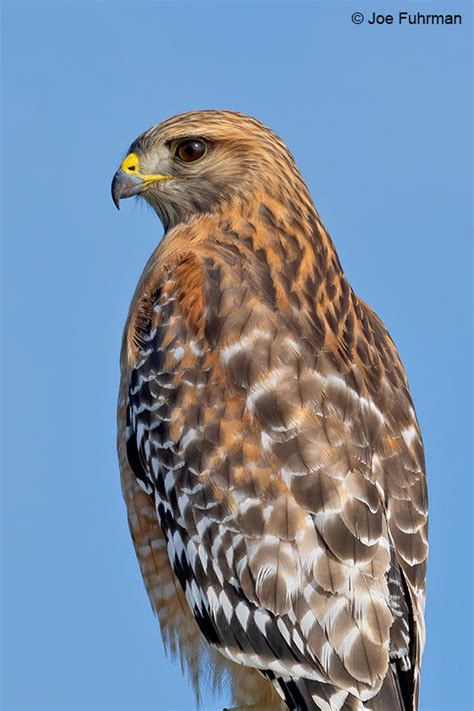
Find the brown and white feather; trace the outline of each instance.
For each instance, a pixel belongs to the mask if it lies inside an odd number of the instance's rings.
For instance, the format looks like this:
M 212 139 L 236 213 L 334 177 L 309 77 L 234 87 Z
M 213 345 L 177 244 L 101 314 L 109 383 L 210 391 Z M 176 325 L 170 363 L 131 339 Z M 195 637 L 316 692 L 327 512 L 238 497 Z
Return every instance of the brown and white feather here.
M 242 144 L 259 169 L 245 185 L 231 191 L 224 173 L 214 178 L 223 185 L 215 205 L 171 226 L 149 262 L 136 290 L 124 334 L 118 444 L 123 486 L 133 540 L 150 599 L 158 617 L 166 647 L 179 653 L 197 689 L 208 666 L 217 681 L 226 674 L 231 678 L 233 700 L 240 705 L 255 703 L 273 708 L 314 709 L 386 708 L 397 693 L 409 709 L 417 709 L 419 670 L 424 640 L 424 587 L 427 553 L 427 498 L 421 437 L 403 369 L 395 348 L 381 321 L 353 292 L 303 182 L 284 144 L 257 121 L 225 112 L 198 112 L 172 119 L 139 139 L 140 150 L 167 135 L 230 135 L 228 152 Z

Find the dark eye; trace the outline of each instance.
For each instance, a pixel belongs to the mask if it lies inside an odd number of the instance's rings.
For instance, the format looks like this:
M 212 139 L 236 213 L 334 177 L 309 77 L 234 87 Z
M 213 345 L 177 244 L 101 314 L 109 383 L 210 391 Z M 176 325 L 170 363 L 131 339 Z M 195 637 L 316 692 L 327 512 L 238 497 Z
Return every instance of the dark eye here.
M 193 162 L 198 160 L 206 153 L 206 146 L 203 141 L 194 139 L 186 139 L 179 143 L 176 148 L 175 155 L 181 160 L 185 162 Z

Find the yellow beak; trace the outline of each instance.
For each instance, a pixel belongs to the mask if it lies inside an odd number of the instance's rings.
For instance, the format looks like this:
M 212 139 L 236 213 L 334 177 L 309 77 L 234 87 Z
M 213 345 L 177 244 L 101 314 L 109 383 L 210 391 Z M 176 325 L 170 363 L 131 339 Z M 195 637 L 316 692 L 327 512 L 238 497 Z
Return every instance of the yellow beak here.
M 172 179 L 173 176 L 157 174 L 144 174 L 140 172 L 140 165 L 138 156 L 134 153 L 130 153 L 123 161 L 119 169 L 115 174 L 113 179 L 111 188 L 113 201 L 117 208 L 120 209 L 120 199 L 127 198 L 139 194 L 146 190 L 152 184 L 160 181 Z

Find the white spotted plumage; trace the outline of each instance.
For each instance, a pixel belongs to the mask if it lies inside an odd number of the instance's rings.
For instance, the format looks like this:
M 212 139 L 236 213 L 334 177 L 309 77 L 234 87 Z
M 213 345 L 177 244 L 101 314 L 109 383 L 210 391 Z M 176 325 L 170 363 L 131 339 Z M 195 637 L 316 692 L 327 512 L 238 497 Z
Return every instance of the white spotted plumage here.
M 416 710 L 424 633 L 423 612 L 427 541 L 427 505 L 421 437 L 397 351 L 380 321 L 352 291 L 291 157 L 279 139 L 252 119 L 226 112 L 203 112 L 173 119 L 140 139 L 133 150 L 146 162 L 149 148 L 185 129 L 214 141 L 207 166 L 221 187 L 217 204 L 203 182 L 192 206 L 206 197 L 205 208 L 176 222 L 180 205 L 166 206 L 162 200 L 183 200 L 188 211 L 185 180 L 146 191 L 147 198 L 169 225 L 169 233 L 150 261 L 138 287 L 125 332 L 122 367 L 119 452 L 130 523 L 148 590 L 168 644 L 180 648 L 198 688 L 201 658 L 232 676 L 234 697 L 240 704 L 265 702 L 269 708 L 288 707 L 292 711 L 381 709 Z M 222 179 L 232 165 L 235 150 L 249 159 L 239 164 L 239 181 Z M 214 162 L 227 145 L 226 162 Z M 248 201 L 238 192 L 246 184 Z

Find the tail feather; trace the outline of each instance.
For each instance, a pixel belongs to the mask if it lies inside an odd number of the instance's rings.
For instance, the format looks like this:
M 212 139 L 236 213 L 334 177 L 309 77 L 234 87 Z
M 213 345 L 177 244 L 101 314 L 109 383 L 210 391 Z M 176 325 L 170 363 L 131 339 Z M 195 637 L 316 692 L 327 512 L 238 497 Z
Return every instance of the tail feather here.
M 403 698 L 399 682 L 397 673 L 393 665 L 390 665 L 382 686 L 378 694 L 366 703 L 366 708 L 372 711 L 407 711 Z
M 364 703 L 352 695 L 331 685 L 306 679 L 274 678 L 273 682 L 284 699 L 289 711 L 408 711 L 405 706 L 396 671 L 391 665 L 378 694 Z
M 279 677 L 272 680 L 279 691 L 290 711 L 364 711 L 365 707 L 362 702 L 347 692 L 328 684 L 302 678 L 296 679 Z M 398 707 L 394 707 L 393 711 L 399 711 Z

